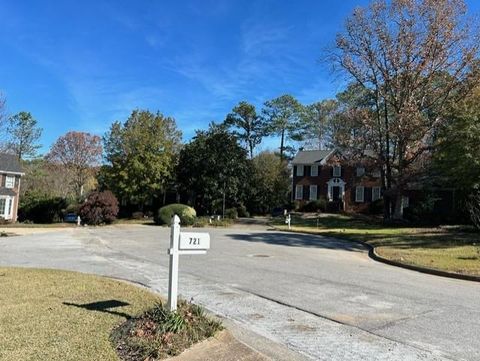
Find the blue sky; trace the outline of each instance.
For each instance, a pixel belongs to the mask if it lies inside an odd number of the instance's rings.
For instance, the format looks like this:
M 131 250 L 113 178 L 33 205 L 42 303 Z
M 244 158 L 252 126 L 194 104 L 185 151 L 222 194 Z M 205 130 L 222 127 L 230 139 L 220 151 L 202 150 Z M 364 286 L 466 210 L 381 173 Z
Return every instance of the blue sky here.
M 368 0 L 306 0 L 288 1 L 270 0 L 256 1 L 236 0 L 134 1 L 114 0 L 106 1 L 0 0 L 0 91 L 6 96 L 8 113 L 12 114 L 22 110 L 30 111 L 44 130 L 42 141 L 45 152 L 57 137 L 72 129 L 103 134 L 114 120 L 125 120 L 133 109 L 138 108 L 161 112 L 174 117 L 187 140 L 199 129 L 206 128 L 210 121 L 220 121 L 242 99 L 260 106 L 264 101 L 289 92 L 305 104 L 335 95 L 342 88 L 342 81 L 332 75 L 329 66 L 318 62 L 323 49 L 333 44 L 335 34 L 342 29 L 344 19 L 358 5 L 366 5 Z M 476 12 L 480 6 L 471 0 Z M 271 147 L 268 142 L 262 147 Z

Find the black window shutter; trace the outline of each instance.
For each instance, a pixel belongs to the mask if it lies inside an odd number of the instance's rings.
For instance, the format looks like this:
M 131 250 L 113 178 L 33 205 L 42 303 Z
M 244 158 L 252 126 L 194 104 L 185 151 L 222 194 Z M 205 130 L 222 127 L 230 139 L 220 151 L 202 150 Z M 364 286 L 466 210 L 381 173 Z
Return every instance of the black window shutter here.
M 365 200 L 363 201 L 367 202 L 371 202 L 372 200 L 372 188 L 370 187 L 365 187 L 365 197 L 364 195 Z

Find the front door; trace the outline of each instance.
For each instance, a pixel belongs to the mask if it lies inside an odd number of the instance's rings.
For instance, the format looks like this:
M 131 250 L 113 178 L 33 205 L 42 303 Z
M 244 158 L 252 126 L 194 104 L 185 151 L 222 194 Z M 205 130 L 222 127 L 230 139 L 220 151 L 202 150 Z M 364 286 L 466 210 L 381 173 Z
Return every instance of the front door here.
M 333 186 L 332 189 L 332 200 L 335 202 L 340 200 L 340 187 L 338 186 Z

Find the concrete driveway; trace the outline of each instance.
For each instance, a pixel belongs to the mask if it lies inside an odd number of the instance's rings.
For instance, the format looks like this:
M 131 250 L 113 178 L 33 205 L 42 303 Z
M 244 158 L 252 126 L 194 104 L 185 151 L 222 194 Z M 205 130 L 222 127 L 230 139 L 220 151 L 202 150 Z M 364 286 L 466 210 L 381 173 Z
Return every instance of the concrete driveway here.
M 250 345 L 278 360 L 306 359 L 327 360 L 480 360 L 480 284 L 431 276 L 378 263 L 369 259 L 365 249 L 360 245 L 318 236 L 284 233 L 253 225 L 226 229 L 198 229 L 210 232 L 212 248 L 205 256 L 180 256 L 180 293 L 186 298 L 191 298 L 240 328 L 236 332 Z M 5 238 L 0 238 L 0 265 L 60 268 L 100 274 L 140 282 L 166 295 L 168 272 L 168 258 L 167 254 L 169 229 L 152 226 L 121 225 L 99 228 L 68 229 L 56 232 Z

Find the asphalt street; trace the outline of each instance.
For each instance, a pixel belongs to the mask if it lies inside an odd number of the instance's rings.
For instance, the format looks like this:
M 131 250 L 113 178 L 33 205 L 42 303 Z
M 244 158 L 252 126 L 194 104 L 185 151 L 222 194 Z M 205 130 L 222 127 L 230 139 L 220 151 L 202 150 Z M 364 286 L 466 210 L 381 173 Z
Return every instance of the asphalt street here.
M 180 293 L 186 298 L 202 304 L 213 312 L 248 330 L 250 334 L 248 343 L 260 349 L 267 347 L 255 343 L 255 335 L 279 345 L 279 349 L 270 350 L 270 356 L 275 359 L 365 360 L 480 360 L 480 283 L 436 277 L 378 263 L 368 258 L 366 250 L 360 245 L 319 236 L 284 233 L 253 225 L 226 229 L 199 229 L 194 231 L 211 233 L 211 248 L 206 255 L 180 256 Z M 60 268 L 100 274 L 139 282 L 165 294 L 167 287 L 169 229 L 154 226 L 121 225 L 109 227 L 70 229 L 66 231 L 0 238 L 0 266 L 15 266 Z

